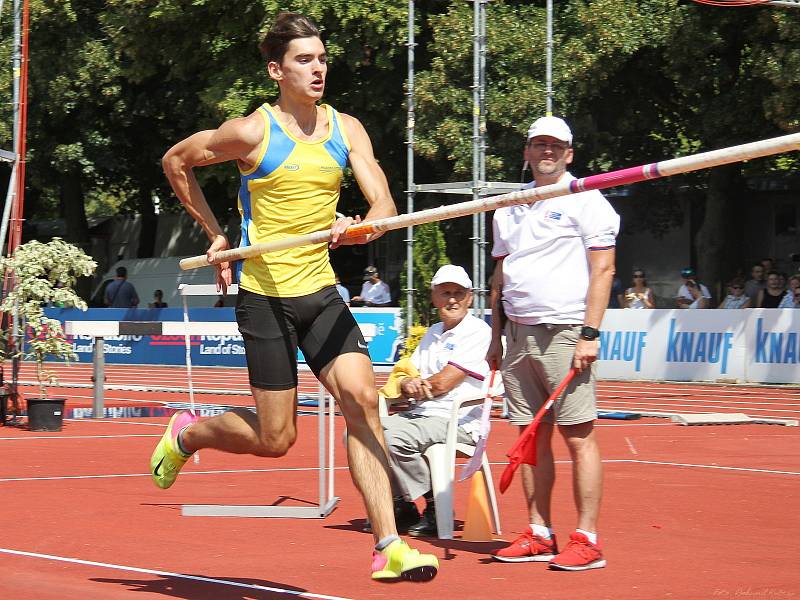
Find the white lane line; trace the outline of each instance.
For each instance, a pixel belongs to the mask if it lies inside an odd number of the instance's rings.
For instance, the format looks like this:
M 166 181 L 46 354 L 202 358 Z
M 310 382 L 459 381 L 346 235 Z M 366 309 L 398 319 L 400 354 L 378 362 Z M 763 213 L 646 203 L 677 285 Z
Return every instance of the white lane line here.
M 108 424 L 121 425 L 125 424 L 134 425 L 140 425 L 154 427 L 158 427 L 166 429 L 167 423 L 132 422 L 126 421 L 120 421 L 109 417 L 100 419 L 88 418 L 77 419 L 69 418 L 65 418 L 64 421 L 68 421 L 76 423 L 87 423 Z
M 0 548 L 0 552 L 13 555 L 71 563 L 88 566 L 119 570 L 168 577 L 172 577 L 208 583 L 258 590 L 304 598 L 310 598 L 324 600 L 350 600 L 344 597 L 325 595 L 283 588 L 244 583 L 230 580 L 206 577 L 137 567 L 92 561 L 46 554 L 16 550 L 12 549 Z
M 697 464 L 685 463 L 678 463 L 662 461 L 654 461 L 635 459 L 611 459 L 602 461 L 605 463 L 627 463 L 657 465 L 683 467 L 709 469 L 716 469 L 721 470 L 771 474 L 790 475 L 800 476 L 800 472 L 740 467 L 736 467 L 716 465 Z
M 594 427 L 673 427 L 676 425 L 670 422 L 662 423 L 643 423 L 623 422 L 612 424 L 604 424 L 595 422 Z
M 782 394 L 782 390 L 766 390 L 755 388 L 744 388 L 740 390 L 724 390 L 679 388 L 671 389 L 655 385 L 651 387 L 645 386 L 637 388 L 618 388 L 598 387 L 598 395 L 623 394 L 645 395 L 650 394 L 699 397 L 704 396 L 722 398 L 728 397 L 735 398 L 756 398 L 762 400 L 774 400 L 779 401 L 796 400 L 800 397 L 797 389 L 787 390 Z
M 634 395 L 620 395 L 598 396 L 598 401 L 636 401 L 640 402 L 648 400 L 655 401 L 661 401 L 673 399 L 677 402 L 686 403 L 715 403 L 722 404 L 755 406 L 780 407 L 785 407 L 800 406 L 800 403 L 790 402 L 759 402 L 760 398 L 750 398 L 740 401 L 726 398 L 720 399 L 700 399 L 702 396 L 684 397 L 675 397 L 671 395 L 664 395 L 646 394 L 642 396 Z
M 0 441 L 13 441 L 36 440 L 49 440 L 54 439 L 58 440 L 85 439 L 95 439 L 110 438 L 114 439 L 125 438 L 154 437 L 160 437 L 160 434 L 120 434 L 118 435 L 74 435 L 42 436 L 20 437 L 0 437 Z
M 778 413 L 787 413 L 789 415 L 795 415 L 800 414 L 800 410 L 783 410 L 772 408 L 756 408 L 748 406 L 739 407 L 731 406 L 718 406 L 698 404 L 682 404 L 678 402 L 671 402 L 667 403 L 659 402 L 622 402 L 600 401 L 596 404 L 606 410 L 609 408 L 618 408 L 621 410 L 629 410 L 635 412 L 636 409 L 643 410 L 652 410 L 660 407 L 676 409 L 668 412 L 706 413 L 709 412 L 721 412 L 721 410 L 727 409 L 733 412 L 759 413 L 759 416 L 767 417 Z M 713 410 L 698 410 L 703 408 Z M 785 418 L 786 414 L 784 416 L 775 418 Z M 606 407 L 606 402 L 611 405 Z
M 633 455 L 638 455 L 638 451 L 637 451 L 629 437 L 625 436 L 627 437 L 624 438 L 628 447 L 630 451 Z
M 60 476 L 23 477 L 17 478 L 0 478 L 0 483 L 11 482 L 40 481 L 63 480 L 113 479 L 120 478 L 151 477 L 151 473 L 132 473 L 128 474 L 86 475 Z M 283 468 L 224 470 L 192 471 L 182 471 L 180 476 L 193 475 L 226 474 L 272 473 L 277 472 L 295 472 L 318 471 L 320 467 L 308 467 L 306 468 Z M 334 467 L 335 470 L 348 470 L 349 467 L 344 466 Z
M 603 463 L 612 463 L 645 464 L 669 466 L 699 468 L 786 475 L 800 475 L 800 472 L 714 465 L 669 462 L 663 461 L 652 461 L 636 459 L 602 459 Z M 0 479 L 0 483 L 11 482 L 94 479 L 105 479 L 143 477 L 150 477 L 150 473 L 134 473 L 130 474 L 89 475 L 73 476 L 46 476 L 38 477 L 6 478 Z M 184 471 L 181 475 L 245 474 L 258 473 L 293 472 L 318 471 L 320 467 L 308 467 L 302 468 L 243 469 L 235 470 Z M 554 464 L 571 464 L 572 460 L 556 460 Z M 506 466 L 507 462 L 489 462 L 493 466 Z M 338 466 L 333 469 L 344 471 L 349 470 L 348 466 Z M 456 466 L 467 463 L 465 462 L 458 462 Z

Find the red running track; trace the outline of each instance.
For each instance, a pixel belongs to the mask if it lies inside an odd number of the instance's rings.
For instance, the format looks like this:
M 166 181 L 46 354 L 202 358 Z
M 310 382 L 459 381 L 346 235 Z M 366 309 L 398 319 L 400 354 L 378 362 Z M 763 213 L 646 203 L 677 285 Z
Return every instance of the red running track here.
M 537 563 L 508 565 L 490 561 L 486 554 L 502 542 L 414 541 L 421 550 L 437 553 L 442 572 L 431 584 L 376 584 L 368 579 L 371 536 L 360 531 L 364 513 L 346 470 L 341 444 L 337 444 L 337 493 L 342 499 L 337 509 L 325 520 L 252 519 L 181 517 L 180 506 L 185 503 L 254 504 L 316 500 L 316 419 L 299 419 L 300 440 L 288 455 L 275 461 L 203 450 L 199 466 L 189 462 L 173 488 L 165 491 L 153 487 L 147 472 L 148 458 L 167 420 L 161 419 L 68 421 L 61 433 L 35 433 L 20 427 L 0 427 L 0 488 L 6 509 L 0 552 L 0 598 L 49 599 L 184 598 L 188 599 L 309 598 L 517 599 L 521 596 L 552 599 L 753 598 L 799 598 L 800 580 L 796 567 L 796 539 L 800 526 L 800 428 L 763 425 L 682 427 L 651 419 L 629 422 L 599 421 L 597 430 L 605 463 L 605 493 L 600 532 L 609 564 L 605 569 L 581 573 L 552 572 Z M 745 411 L 765 405 L 776 414 L 796 413 L 797 390 L 608 382 L 601 385 L 603 401 L 753 402 Z M 554 526 L 563 543 L 574 524 L 569 465 L 562 442 L 555 444 L 558 476 L 554 497 Z M 527 522 L 518 480 L 500 500 L 503 539 L 510 540 Z M 504 421 L 496 421 L 488 449 L 497 481 L 516 430 Z M 465 515 L 468 484 L 457 484 L 456 517 Z M 162 402 L 165 393 L 136 392 L 139 401 Z M 137 374 L 133 368 L 119 376 L 129 385 Z M 156 372 L 162 383 L 168 382 L 166 372 Z M 337 417 L 337 436 L 344 425 Z
M 788 419 L 800 419 L 800 386 L 784 386 L 716 385 L 710 384 L 601 381 L 598 386 L 598 400 L 600 410 L 620 410 L 634 412 L 678 412 L 682 413 L 743 412 L 753 417 Z M 188 402 L 188 381 L 185 367 L 110 365 L 106 369 L 106 404 L 116 406 L 146 402 Z M 235 405 L 251 405 L 246 370 L 242 368 L 224 368 L 194 367 L 193 372 L 193 384 L 196 402 Z M 58 364 L 54 369 L 60 384 L 68 388 L 75 384 L 86 387 L 70 389 L 68 402 L 75 406 L 92 406 L 92 366 L 88 364 L 75 364 L 67 366 Z M 23 363 L 20 380 L 27 383 L 22 389 L 24 394 L 37 394 L 35 370 L 31 363 Z M 300 373 L 300 395 L 315 396 L 318 391 L 318 382 L 311 372 L 305 371 Z M 386 381 L 387 373 L 377 373 L 376 378 L 379 385 Z M 155 394 L 147 390 L 163 390 Z

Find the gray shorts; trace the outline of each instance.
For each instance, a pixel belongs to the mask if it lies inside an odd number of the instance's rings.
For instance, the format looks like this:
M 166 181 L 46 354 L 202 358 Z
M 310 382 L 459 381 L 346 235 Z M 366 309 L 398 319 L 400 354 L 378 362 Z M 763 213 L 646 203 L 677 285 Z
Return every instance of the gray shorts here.
M 566 375 L 571 367 L 576 343 L 579 338 L 581 325 L 524 325 L 508 320 L 506 327 L 506 349 L 502 367 L 503 382 L 508 399 L 510 422 L 515 425 L 527 425 Z M 543 422 L 565 425 L 574 425 L 595 420 L 597 416 L 595 388 L 594 363 L 591 369 L 585 369 L 574 377 L 565 391 L 543 418 Z

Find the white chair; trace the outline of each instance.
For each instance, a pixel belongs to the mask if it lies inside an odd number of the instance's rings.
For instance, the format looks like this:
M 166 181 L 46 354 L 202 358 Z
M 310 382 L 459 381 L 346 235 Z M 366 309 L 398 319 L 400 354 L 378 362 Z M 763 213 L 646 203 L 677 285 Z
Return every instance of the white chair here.
M 462 406 L 483 405 L 484 397 L 466 398 L 453 402 L 446 443 L 433 445 L 426 450 L 425 455 L 430 467 L 433 493 L 435 502 L 437 529 L 437 536 L 441 539 L 452 539 L 454 526 L 453 493 L 455 480 L 456 456 L 471 457 L 474 453 L 476 446 L 457 442 L 459 411 Z M 500 519 L 488 454 L 484 451 L 481 468 L 492 513 L 492 522 L 495 533 L 501 536 Z
M 435 504 L 437 528 L 437 538 L 442 539 L 453 539 L 454 522 L 453 499 L 453 492 L 455 480 L 456 456 L 471 457 L 474 453 L 476 447 L 472 444 L 459 443 L 457 439 L 458 435 L 459 412 L 462 407 L 483 404 L 485 396 L 467 396 L 453 403 L 447 435 L 446 442 L 432 445 L 425 451 L 424 456 L 428 462 L 431 474 L 432 488 Z M 493 529 L 497 535 L 501 535 L 499 512 L 492 477 L 488 453 L 484 451 L 481 468 L 492 513 Z M 388 415 L 387 401 L 382 396 L 378 408 L 382 417 Z

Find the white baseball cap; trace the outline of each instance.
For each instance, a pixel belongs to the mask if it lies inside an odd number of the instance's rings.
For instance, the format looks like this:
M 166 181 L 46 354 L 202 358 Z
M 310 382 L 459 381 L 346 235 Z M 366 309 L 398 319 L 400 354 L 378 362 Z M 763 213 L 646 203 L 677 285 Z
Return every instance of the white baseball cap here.
M 454 283 L 470 290 L 472 289 L 472 282 L 466 271 L 462 267 L 455 265 L 447 264 L 438 269 L 431 281 L 431 288 L 446 283 Z
M 564 120 L 558 117 L 550 116 L 546 116 L 538 119 L 532 123 L 528 131 L 527 139 L 539 136 L 549 136 L 568 143 L 571 146 L 573 138 L 570 128 Z

